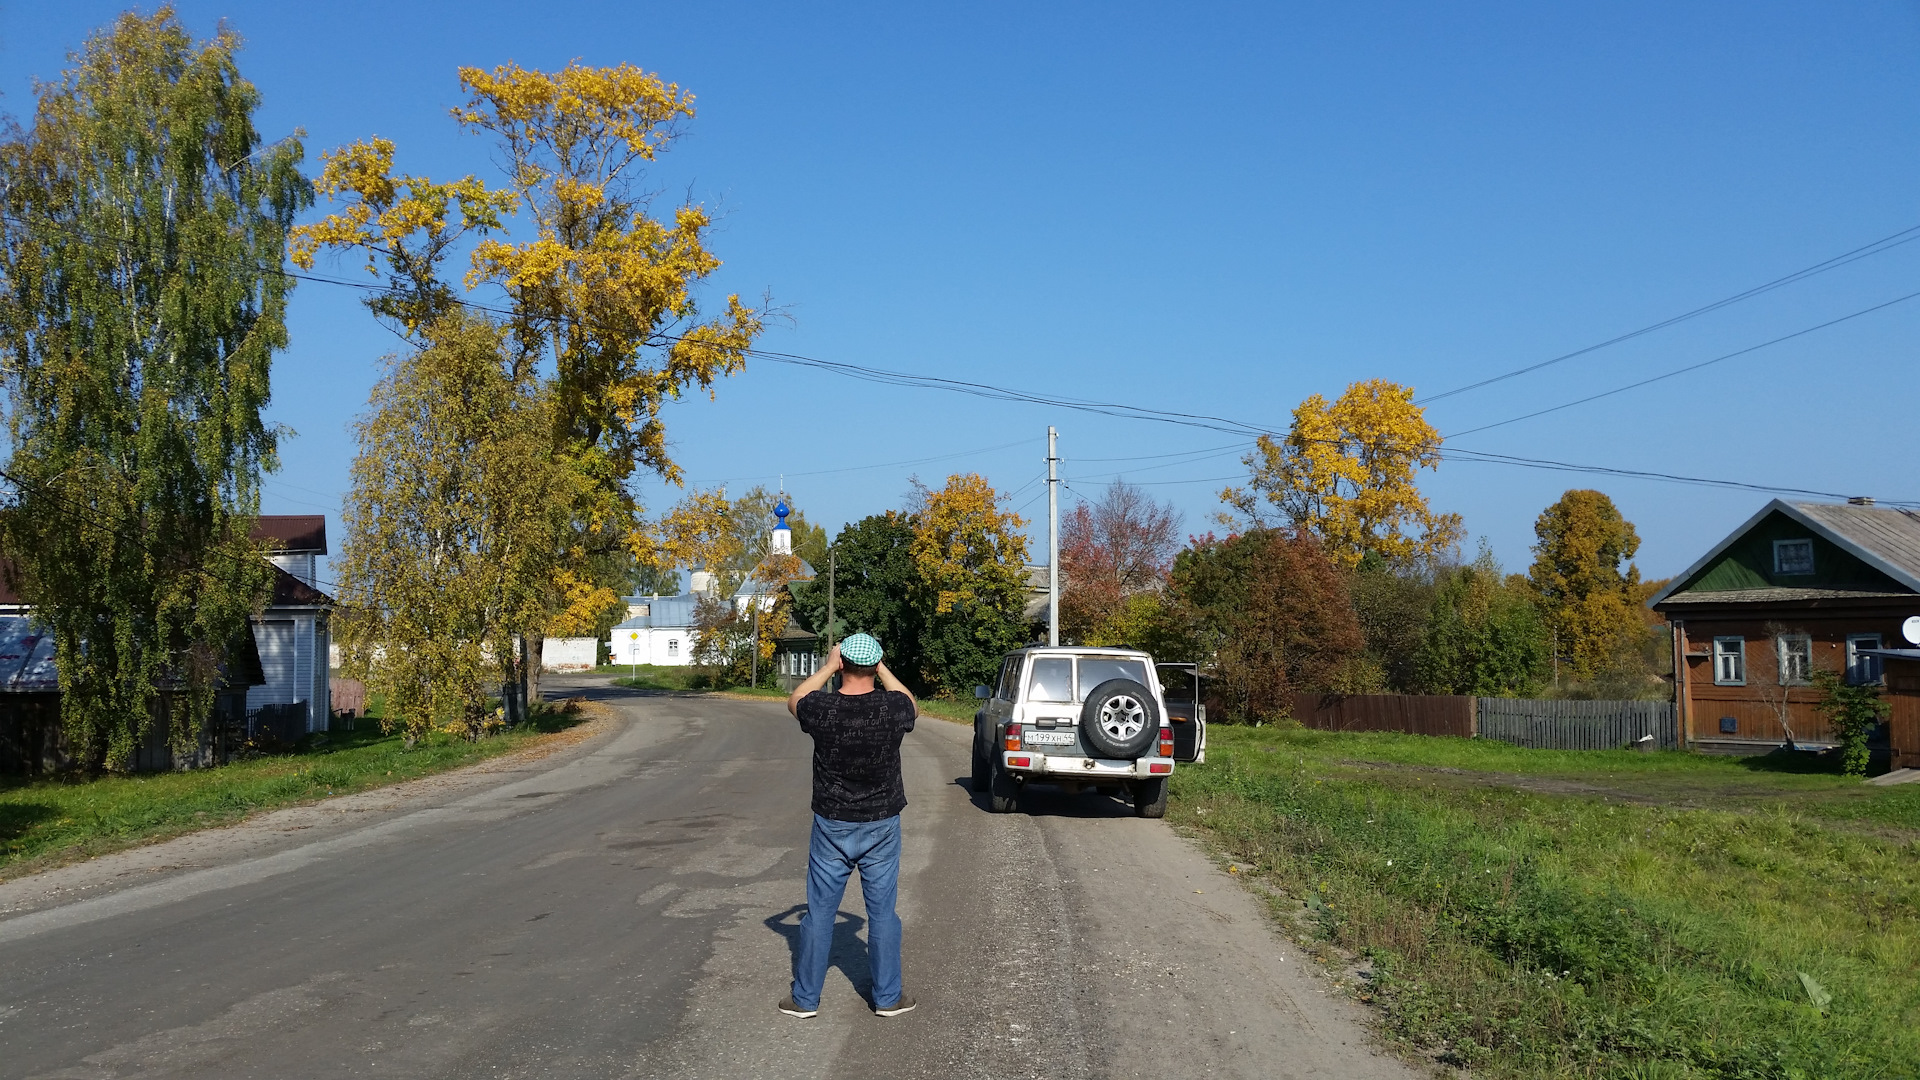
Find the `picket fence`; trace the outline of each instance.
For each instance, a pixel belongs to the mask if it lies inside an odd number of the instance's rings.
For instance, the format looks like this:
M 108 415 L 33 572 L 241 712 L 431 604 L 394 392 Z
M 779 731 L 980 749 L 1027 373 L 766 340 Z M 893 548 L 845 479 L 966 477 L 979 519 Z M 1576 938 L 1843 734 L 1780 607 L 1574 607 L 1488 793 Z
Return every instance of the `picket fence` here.
M 1673 704 L 1669 702 L 1602 700 L 1552 700 L 1480 698 L 1475 701 L 1476 735 L 1530 748 L 1584 750 L 1599 750 L 1641 745 L 1641 740 L 1651 736 L 1650 748 L 1670 750 L 1680 748 Z

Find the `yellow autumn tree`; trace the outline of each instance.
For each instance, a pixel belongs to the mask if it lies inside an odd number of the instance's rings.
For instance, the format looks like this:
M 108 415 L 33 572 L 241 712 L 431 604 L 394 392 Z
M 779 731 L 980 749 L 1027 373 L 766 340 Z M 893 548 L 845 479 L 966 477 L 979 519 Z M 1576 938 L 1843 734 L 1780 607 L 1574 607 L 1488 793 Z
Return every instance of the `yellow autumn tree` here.
M 1024 518 L 1001 508 L 1002 496 L 979 474 L 953 474 L 942 489 L 928 492 L 924 509 L 915 517 L 911 556 L 917 572 L 917 601 L 925 619 L 922 644 L 928 682 L 940 691 L 957 694 L 990 680 L 1006 651 L 1025 643 L 1030 634 L 1024 618 L 1028 548 Z
M 1649 631 L 1641 612 L 1639 571 L 1632 561 L 1640 543 L 1637 533 L 1606 494 L 1592 490 L 1570 489 L 1539 515 L 1535 527 L 1535 558 L 1527 576 L 1556 639 L 1559 654 L 1569 659 L 1575 679 L 1587 680 L 1627 658 Z
M 643 469 L 678 485 L 682 473 L 668 452 L 661 406 L 693 389 L 711 395 L 715 380 L 738 371 L 761 325 L 759 314 L 729 295 L 722 315 L 703 319 L 693 292 L 721 263 L 705 246 L 710 217 L 698 205 L 681 205 L 667 221 L 653 216 L 642 174 L 694 114 L 692 95 L 633 65 L 595 68 L 574 63 L 552 74 L 506 65 L 492 69 L 462 68 L 457 75 L 468 100 L 452 116 L 465 129 L 491 137 L 505 178 L 497 188 L 471 176 L 447 184 L 396 171 L 392 142 L 371 138 L 329 154 L 317 191 L 342 209 L 296 232 L 293 259 L 308 268 L 320 251 L 359 252 L 387 286 L 369 305 L 403 334 L 414 336 L 472 289 L 495 285 L 507 295 L 511 378 L 547 369 L 553 405 L 548 454 L 586 482 L 566 488 L 569 536 L 556 545 L 568 555 L 553 573 L 543 613 L 524 633 L 536 644 L 549 632 L 595 625 L 614 605 L 632 559 L 649 560 L 675 542 L 646 527 L 628 481 Z M 442 263 L 470 238 L 468 267 L 456 282 L 445 276 Z
M 439 726 L 473 737 L 487 727 L 486 698 L 504 682 L 517 682 L 522 657 L 512 638 L 541 614 L 555 562 L 565 553 L 552 547 L 565 507 L 550 496 L 577 480 L 548 453 L 551 401 L 541 385 L 512 379 L 506 369 L 503 330 L 484 318 L 454 310 L 422 328 L 423 348 L 395 360 L 372 394 L 370 411 L 355 425 L 358 446 L 343 514 L 347 531 L 338 566 L 340 605 L 335 621 L 346 667 L 388 702 L 383 723 L 414 739 Z
M 1294 409 L 1290 430 L 1284 438 L 1261 435 L 1254 452 L 1242 459 L 1252 472 L 1246 486 L 1223 489 L 1220 497 L 1230 510 L 1220 515 L 1222 523 L 1257 528 L 1288 525 L 1313 535 L 1330 558 L 1351 570 L 1370 552 L 1396 564 L 1447 553 L 1457 544 L 1464 530 L 1458 514 L 1435 514 L 1416 485 L 1416 473 L 1439 466 L 1441 437 L 1413 401 L 1413 389 L 1383 379 L 1352 383 L 1332 404 L 1316 393 Z

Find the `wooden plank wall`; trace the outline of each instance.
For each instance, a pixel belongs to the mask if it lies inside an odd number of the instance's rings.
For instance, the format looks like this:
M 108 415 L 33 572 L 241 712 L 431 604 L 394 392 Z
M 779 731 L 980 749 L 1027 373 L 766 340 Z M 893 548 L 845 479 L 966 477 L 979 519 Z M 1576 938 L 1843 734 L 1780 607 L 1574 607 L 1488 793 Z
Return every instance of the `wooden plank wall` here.
M 1305 727 L 1334 731 L 1384 731 L 1468 738 L 1475 736 L 1474 699 L 1466 696 L 1412 695 L 1349 695 L 1297 693 L 1293 696 L 1292 717 Z
M 1892 660 L 1885 665 L 1888 699 L 1893 708 L 1888 723 L 1888 729 L 1892 768 L 1920 768 L 1920 661 Z

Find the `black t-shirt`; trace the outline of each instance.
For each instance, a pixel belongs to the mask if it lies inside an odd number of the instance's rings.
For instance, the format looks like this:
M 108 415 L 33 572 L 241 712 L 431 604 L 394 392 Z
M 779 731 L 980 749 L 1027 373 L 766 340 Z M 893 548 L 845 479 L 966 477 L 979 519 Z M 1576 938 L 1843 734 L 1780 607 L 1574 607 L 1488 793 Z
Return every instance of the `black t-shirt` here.
M 812 811 L 829 819 L 854 822 L 875 821 L 898 815 L 906 805 L 899 749 L 904 735 L 913 729 L 916 713 L 912 700 L 907 694 L 877 689 L 866 694 L 846 695 L 828 690 L 815 691 L 800 700 L 795 711 L 802 730 L 814 737 Z

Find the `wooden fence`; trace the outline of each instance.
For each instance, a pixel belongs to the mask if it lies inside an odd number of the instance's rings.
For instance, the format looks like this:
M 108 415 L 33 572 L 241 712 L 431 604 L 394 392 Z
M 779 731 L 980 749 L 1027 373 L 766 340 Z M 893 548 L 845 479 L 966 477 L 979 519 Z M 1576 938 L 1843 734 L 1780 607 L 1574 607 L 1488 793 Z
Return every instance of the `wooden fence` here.
M 367 709 L 367 689 L 363 681 L 333 676 L 329 681 L 331 708 L 334 714 L 352 718 L 365 716 Z M 346 727 L 350 731 L 352 727 L 350 722 Z
M 1385 731 L 1470 738 L 1474 735 L 1474 699 L 1467 696 L 1355 695 L 1297 693 L 1293 696 L 1292 717 L 1305 727 L 1334 731 Z
M 1679 743 L 1674 708 L 1671 702 L 1550 700 L 1480 698 L 1476 700 L 1477 735 L 1530 748 L 1586 750 L 1617 749 L 1626 746 L 1639 746 L 1642 739 L 1651 735 L 1651 748 L 1678 749 Z
M 1469 738 L 1492 738 L 1532 749 L 1614 749 L 1637 744 L 1645 736 L 1652 736 L 1654 748 L 1678 749 L 1678 734 L 1673 705 L 1667 702 L 1546 700 L 1407 695 L 1351 695 L 1296 693 L 1292 700 L 1292 717 L 1307 728 L 1332 731 L 1380 731 Z

